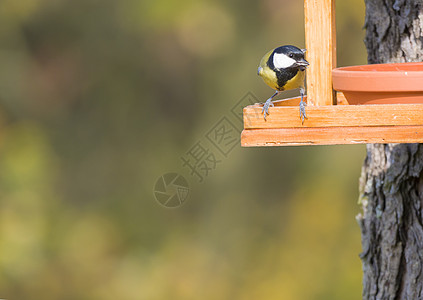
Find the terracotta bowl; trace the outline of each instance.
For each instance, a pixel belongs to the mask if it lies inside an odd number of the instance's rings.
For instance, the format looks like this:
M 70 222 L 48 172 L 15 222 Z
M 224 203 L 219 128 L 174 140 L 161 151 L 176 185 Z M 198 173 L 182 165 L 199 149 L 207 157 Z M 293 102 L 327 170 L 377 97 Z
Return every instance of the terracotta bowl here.
M 423 103 L 423 61 L 416 63 L 377 64 L 345 67 L 337 68 L 332 71 L 333 79 L 333 89 L 343 92 L 349 104 L 376 104 Z

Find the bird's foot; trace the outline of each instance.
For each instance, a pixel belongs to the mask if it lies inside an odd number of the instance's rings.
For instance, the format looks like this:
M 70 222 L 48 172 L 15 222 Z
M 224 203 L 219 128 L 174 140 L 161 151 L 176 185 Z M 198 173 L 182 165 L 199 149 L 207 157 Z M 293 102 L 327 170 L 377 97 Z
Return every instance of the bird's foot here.
M 303 125 L 305 119 L 307 119 L 307 117 L 306 113 L 305 108 L 307 104 L 302 99 L 299 105 L 300 114 L 300 118 L 302 122 Z
M 268 113 L 269 107 L 274 107 L 274 105 L 272 101 L 271 102 L 271 98 L 269 99 L 264 103 L 262 111 L 264 119 L 266 120 L 266 115 L 269 115 L 269 111 Z

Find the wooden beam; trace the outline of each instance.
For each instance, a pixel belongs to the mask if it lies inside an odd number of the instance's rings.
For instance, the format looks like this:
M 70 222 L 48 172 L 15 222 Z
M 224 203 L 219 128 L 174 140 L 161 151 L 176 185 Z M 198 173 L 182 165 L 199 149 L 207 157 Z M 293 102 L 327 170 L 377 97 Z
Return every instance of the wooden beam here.
M 262 115 L 262 105 L 257 104 L 244 107 L 244 130 L 241 136 L 241 146 L 278 146 L 301 145 L 325 145 L 371 143 L 423 143 L 423 104 L 390 104 L 356 105 L 310 106 L 306 108 L 308 119 L 302 124 L 299 118 L 299 110 L 298 105 L 300 97 L 275 101 L 275 107 L 270 107 L 270 114 L 265 122 Z M 342 93 L 338 93 L 338 100 L 347 104 Z
M 241 145 L 245 147 L 260 146 L 286 146 L 309 145 L 326 145 L 349 144 L 386 143 L 423 143 L 423 126 L 379 126 L 375 127 L 338 127 L 316 128 L 291 128 L 269 129 L 255 129 L 243 130 L 241 137 Z
M 253 105 L 244 108 L 244 129 L 251 129 L 282 128 L 338 127 L 367 126 L 423 125 L 423 104 L 374 104 L 372 105 L 341 105 L 319 106 L 307 106 L 306 110 L 308 119 L 302 123 L 299 117 L 299 110 L 298 106 L 276 106 L 269 109 L 270 114 L 265 121 L 262 114 L 262 107 Z
M 307 70 L 307 93 L 309 97 L 308 102 L 309 106 L 320 105 L 332 105 L 336 102 L 335 98 L 335 94 L 332 88 L 332 69 L 336 67 L 336 40 L 335 17 L 335 0 L 304 0 L 305 34 L 307 53 L 306 57 L 310 64 Z
M 279 100 L 274 100 L 273 103 L 275 107 L 282 106 L 298 106 L 300 102 L 300 97 L 295 97 L 291 98 L 287 98 Z M 336 99 L 337 101 L 337 105 L 349 105 L 349 104 L 344 95 L 341 91 L 336 93 L 337 95 Z M 263 107 L 263 103 L 257 103 L 249 106 L 250 107 L 256 106 L 258 107 Z M 303 100 L 307 101 L 307 95 L 305 95 Z

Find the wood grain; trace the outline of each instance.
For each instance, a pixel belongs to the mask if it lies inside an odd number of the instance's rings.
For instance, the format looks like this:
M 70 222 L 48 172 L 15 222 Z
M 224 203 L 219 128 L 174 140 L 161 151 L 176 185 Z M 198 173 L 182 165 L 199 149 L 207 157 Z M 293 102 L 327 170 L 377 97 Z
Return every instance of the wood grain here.
M 265 121 L 261 112 L 263 108 L 255 105 L 244 108 L 244 129 L 251 129 L 280 128 L 288 128 L 327 127 L 375 126 L 414 125 L 423 125 L 423 104 L 376 104 L 374 105 L 342 105 L 320 106 L 307 106 L 306 111 L 308 119 L 306 119 L 302 125 L 299 115 L 299 110 L 298 106 L 276 106 L 269 109 L 269 115 Z
M 275 107 L 282 106 L 298 106 L 300 102 L 300 97 L 292 97 L 294 98 L 289 98 L 278 100 L 273 101 Z M 349 104 L 344 95 L 342 92 L 336 92 L 337 94 L 337 105 L 349 105 Z M 251 107 L 255 106 L 259 107 L 263 107 L 263 103 L 256 103 L 256 104 L 249 106 Z M 305 95 L 303 100 L 307 101 L 307 95 Z
M 306 57 L 310 64 L 307 70 L 307 93 L 309 97 L 308 102 L 309 106 L 318 105 L 331 105 L 335 102 L 335 94 L 332 88 L 332 69 L 336 67 L 336 40 L 335 17 L 335 0 L 304 0 L 305 29 L 305 34 L 307 53 Z
M 243 130 L 241 137 L 241 144 L 243 147 L 264 146 L 287 146 L 310 145 L 326 145 L 349 144 L 387 143 L 423 143 L 423 126 L 378 126 L 376 127 L 338 127 L 316 128 L 293 128 L 271 129 L 255 129 Z

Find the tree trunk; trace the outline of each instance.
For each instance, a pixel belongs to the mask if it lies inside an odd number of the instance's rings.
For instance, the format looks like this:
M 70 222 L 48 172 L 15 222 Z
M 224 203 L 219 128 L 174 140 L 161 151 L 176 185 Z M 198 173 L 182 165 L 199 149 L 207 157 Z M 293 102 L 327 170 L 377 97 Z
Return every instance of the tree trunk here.
M 363 251 L 360 256 L 363 264 L 363 299 L 423 299 L 423 169 L 423 144 L 367 144 L 367 156 L 364 163 L 360 180 L 360 199 L 363 211 L 357 218 L 361 228 Z M 366 35 L 365 42 L 368 53 L 368 63 L 423 61 L 423 0 L 366 0 Z

